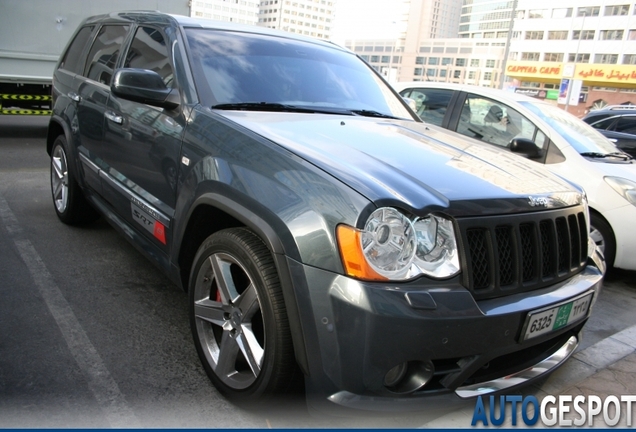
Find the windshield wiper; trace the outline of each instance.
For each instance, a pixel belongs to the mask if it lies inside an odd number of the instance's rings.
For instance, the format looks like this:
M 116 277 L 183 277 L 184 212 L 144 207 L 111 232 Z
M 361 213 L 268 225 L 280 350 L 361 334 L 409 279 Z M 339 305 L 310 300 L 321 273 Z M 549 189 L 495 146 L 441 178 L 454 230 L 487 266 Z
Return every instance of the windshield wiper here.
M 625 160 L 629 160 L 633 159 L 631 155 L 625 153 L 619 152 L 614 152 L 609 154 L 612 157 L 617 157 Z
M 585 152 L 580 154 L 585 157 L 596 158 L 605 158 L 609 155 L 607 154 L 606 154 L 595 152 Z
M 214 109 L 229 110 L 254 111 L 285 112 L 306 113 L 315 113 L 338 114 L 352 115 L 349 110 L 334 108 L 326 108 L 322 107 L 318 108 L 310 107 L 305 107 L 293 105 L 269 102 L 242 102 L 240 103 L 225 103 L 214 105 L 210 108 Z
M 387 118 L 392 119 L 397 119 L 397 117 L 371 110 L 363 110 L 365 109 L 357 110 L 353 110 L 353 109 L 349 111 L 357 115 L 369 117 Z
M 361 110 L 332 107 L 308 107 L 270 102 L 242 102 L 240 103 L 225 103 L 214 105 L 210 108 L 214 109 L 229 110 L 254 111 L 287 112 L 306 113 L 320 113 L 346 115 L 353 115 L 382 118 L 397 119 L 397 117 L 371 110 L 359 109 Z
M 581 153 L 581 155 L 585 157 L 596 158 L 619 158 L 625 160 L 629 160 L 633 158 L 630 155 L 623 153 L 618 152 L 608 153 L 589 152 Z

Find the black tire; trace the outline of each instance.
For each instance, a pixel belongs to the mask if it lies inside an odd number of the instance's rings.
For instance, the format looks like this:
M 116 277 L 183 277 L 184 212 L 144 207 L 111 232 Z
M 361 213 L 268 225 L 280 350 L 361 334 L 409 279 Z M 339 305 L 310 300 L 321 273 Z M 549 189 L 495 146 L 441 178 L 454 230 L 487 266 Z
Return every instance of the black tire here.
M 590 236 L 604 255 L 607 267 L 608 268 L 613 267 L 616 251 L 616 242 L 613 231 L 609 224 L 598 214 L 591 212 L 590 217 Z
M 51 189 L 54 206 L 58 218 L 65 224 L 73 225 L 87 223 L 96 220 L 99 216 L 95 210 L 87 201 L 84 196 L 82 191 L 77 183 L 72 165 L 68 159 L 68 146 L 64 136 L 58 136 L 55 140 L 51 152 L 51 162 L 50 171 Z
M 243 228 L 231 228 L 216 233 L 207 238 L 200 247 L 195 257 L 190 276 L 189 297 L 191 327 L 197 352 L 206 372 L 217 389 L 228 398 L 236 402 L 265 402 L 269 397 L 283 394 L 296 387 L 298 366 L 295 361 L 290 330 L 279 279 L 271 254 L 261 239 L 251 231 Z

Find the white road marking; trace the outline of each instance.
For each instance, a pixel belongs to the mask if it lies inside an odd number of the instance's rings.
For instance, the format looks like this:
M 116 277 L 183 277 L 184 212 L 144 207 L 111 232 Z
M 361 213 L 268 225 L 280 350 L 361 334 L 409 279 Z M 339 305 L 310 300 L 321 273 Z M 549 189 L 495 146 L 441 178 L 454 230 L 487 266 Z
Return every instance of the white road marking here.
M 20 256 L 26 265 L 33 280 L 39 292 L 60 330 L 73 357 L 86 378 L 90 389 L 111 427 L 116 428 L 139 428 L 139 423 L 133 411 L 128 405 L 117 384 L 111 376 L 106 366 L 80 324 L 68 303 L 39 255 L 29 240 L 21 238 L 14 238 L 23 231 L 5 199 L 0 194 L 0 218 L 11 236 Z

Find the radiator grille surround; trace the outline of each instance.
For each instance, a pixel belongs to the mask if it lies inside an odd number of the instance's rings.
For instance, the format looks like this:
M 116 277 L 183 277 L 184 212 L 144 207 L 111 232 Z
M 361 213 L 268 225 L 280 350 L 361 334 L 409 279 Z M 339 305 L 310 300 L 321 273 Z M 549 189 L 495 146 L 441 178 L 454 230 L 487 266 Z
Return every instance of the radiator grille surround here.
M 542 288 L 568 278 L 584 269 L 587 258 L 588 229 L 583 205 L 568 208 L 510 215 L 467 218 L 458 219 L 464 272 L 462 280 L 463 285 L 471 291 L 476 299 L 493 298 Z

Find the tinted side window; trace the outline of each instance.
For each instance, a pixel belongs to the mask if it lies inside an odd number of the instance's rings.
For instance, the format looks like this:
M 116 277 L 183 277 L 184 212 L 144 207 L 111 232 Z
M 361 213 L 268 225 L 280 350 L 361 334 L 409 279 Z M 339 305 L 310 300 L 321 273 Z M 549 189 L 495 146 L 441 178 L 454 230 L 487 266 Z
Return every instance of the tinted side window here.
M 416 112 L 423 121 L 436 125 L 441 126 L 453 93 L 453 90 L 417 88 L 407 90 L 410 98 L 416 101 Z M 404 90 L 401 95 L 406 96 Z
M 84 27 L 79 31 L 66 52 L 60 64 L 59 68 L 67 70 L 76 73 L 83 73 L 84 63 L 82 60 L 82 54 L 90 38 L 90 36 L 93 30 L 93 26 Z
M 159 74 L 163 79 L 167 86 L 171 87 L 173 76 L 172 68 L 169 61 L 168 51 L 164 37 L 158 30 L 148 27 L 140 27 L 136 32 L 135 36 L 127 55 L 124 67 L 129 68 L 137 68 L 153 70 Z
M 602 130 L 611 129 L 612 125 L 615 121 L 616 119 L 612 117 L 597 122 L 592 124 L 594 128 Z
M 618 132 L 633 134 L 636 134 L 636 116 L 627 116 L 625 117 L 621 117 L 618 121 L 614 129 Z
M 112 25 L 108 26 L 103 26 L 100 30 L 88 56 L 88 63 L 85 75 L 91 79 L 109 85 L 120 51 L 121 47 L 129 28 L 128 26 Z

